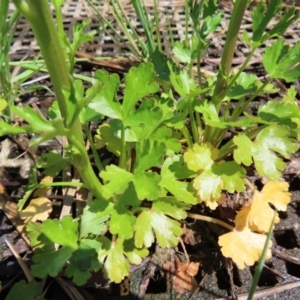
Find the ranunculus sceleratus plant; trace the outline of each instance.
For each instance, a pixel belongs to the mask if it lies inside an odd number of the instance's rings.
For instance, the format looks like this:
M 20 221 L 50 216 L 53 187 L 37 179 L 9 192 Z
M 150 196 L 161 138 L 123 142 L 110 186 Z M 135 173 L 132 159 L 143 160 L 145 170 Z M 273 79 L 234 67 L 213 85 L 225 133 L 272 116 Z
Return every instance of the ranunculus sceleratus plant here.
M 285 160 L 298 150 L 297 141 L 299 137 L 299 110 L 295 100 L 295 90 L 292 85 L 283 99 L 269 100 L 266 104 L 262 104 L 255 115 L 244 112 L 253 100 L 261 94 L 271 94 L 278 91 L 272 84 L 273 79 L 282 79 L 289 83 L 295 81 L 300 73 L 299 59 L 300 43 L 288 47 L 281 36 L 299 16 L 292 7 L 284 12 L 273 27 L 266 30 L 268 24 L 280 12 L 281 0 L 270 1 L 268 8 L 262 1 L 252 11 L 253 26 L 251 34 L 239 30 L 248 2 L 244 0 L 236 0 L 233 9 L 218 73 L 214 76 L 201 71 L 200 60 L 210 43 L 209 38 L 217 28 L 224 15 L 218 8 L 215 0 L 190 2 L 185 6 L 193 26 L 192 37 L 174 44 L 172 57 L 165 58 L 162 52 L 151 42 L 149 60 L 131 68 L 126 75 L 122 90 L 119 76 L 97 69 L 91 88 L 84 89 L 82 81 L 74 79 L 73 68 L 76 61 L 74 53 L 83 42 L 92 39 L 93 35 L 84 34 L 85 23 L 75 27 L 72 41 L 64 35 L 61 24 L 60 1 L 54 1 L 58 25 L 54 24 L 47 0 L 12 0 L 29 22 L 38 43 L 52 82 L 56 99 L 46 120 L 30 107 L 11 106 L 11 111 L 25 120 L 28 124 L 17 128 L 2 121 L 0 125 L 1 135 L 18 134 L 35 134 L 36 138 L 32 142 L 32 147 L 58 136 L 65 136 L 68 141 L 65 158 L 54 152 L 43 155 L 38 163 L 47 175 L 57 175 L 63 166 L 70 164 L 76 168 L 82 180 L 82 186 L 89 190 L 94 199 L 87 204 L 79 219 L 66 216 L 60 220 L 46 220 L 41 223 L 29 223 L 26 228 L 36 252 L 33 258 L 32 274 L 38 277 L 55 276 L 64 268 L 67 276 L 72 277 L 75 284 L 84 284 L 94 271 L 102 269 L 106 277 L 115 282 L 119 282 L 129 274 L 130 264 L 139 264 L 148 253 L 148 249 L 155 241 L 163 247 L 175 247 L 183 232 L 181 223 L 187 216 L 195 217 L 187 211 L 199 203 L 204 203 L 212 209 L 216 208 L 221 200 L 223 190 L 230 193 L 243 192 L 247 183 L 246 176 L 246 167 L 253 166 L 258 174 L 270 180 L 261 191 L 254 191 L 252 201 L 238 212 L 235 221 L 235 227 L 227 226 L 232 231 L 220 237 L 219 242 L 223 255 L 231 257 L 240 269 L 257 261 L 262 252 L 273 214 L 269 202 L 278 210 L 285 210 L 290 200 L 287 183 L 281 181 L 281 174 L 285 167 Z M 280 36 L 265 51 L 262 57 L 262 63 L 268 75 L 263 81 L 244 71 L 257 49 L 270 38 Z M 231 65 L 238 37 L 242 39 L 252 49 L 239 70 L 232 70 Z M 89 140 L 98 172 L 92 167 L 84 142 L 85 135 Z M 105 147 L 117 159 L 101 161 L 97 151 Z M 89 122 L 102 119 L 106 121 L 100 125 L 94 138 L 89 131 Z M 35 183 L 32 189 L 51 185 Z M 230 131 L 232 138 L 224 140 L 224 135 Z M 197 64 L 195 75 L 194 64 L 195 60 Z M 276 215 L 275 224 L 279 221 Z

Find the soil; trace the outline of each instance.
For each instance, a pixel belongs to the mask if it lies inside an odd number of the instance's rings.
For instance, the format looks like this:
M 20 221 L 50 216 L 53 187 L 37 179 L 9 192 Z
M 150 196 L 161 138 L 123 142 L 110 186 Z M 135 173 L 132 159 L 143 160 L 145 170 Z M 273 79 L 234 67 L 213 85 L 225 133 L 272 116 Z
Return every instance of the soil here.
M 222 256 L 217 241 L 219 235 L 226 231 L 214 224 L 187 219 L 185 225 L 186 229 L 183 238 L 184 248 L 180 243 L 176 249 L 162 249 L 158 246 L 154 246 L 151 250 L 151 255 L 138 266 L 131 266 L 130 278 L 125 279 L 121 284 L 114 284 L 104 279 L 100 272 L 93 275 L 86 285 L 79 287 L 74 287 L 70 280 L 61 274 L 57 279 L 49 278 L 44 282 L 48 292 L 44 296 L 46 300 L 75 299 L 125 299 L 160 299 L 164 300 L 175 299 L 185 300 L 246 299 L 253 277 L 256 266 L 240 270 Z M 290 185 L 292 200 L 286 212 L 280 214 L 281 221 L 275 228 L 272 243 L 273 258 L 266 262 L 258 286 L 257 299 L 280 299 L 285 300 L 300 299 L 300 163 L 300 151 L 288 162 L 288 167 L 284 174 L 284 178 Z M 0 203 L 7 203 L 12 206 L 12 212 L 16 202 L 24 192 L 24 187 L 28 181 L 28 173 L 35 159 L 43 153 L 53 149 L 62 150 L 61 142 L 56 140 L 40 146 L 31 152 L 27 152 L 20 158 L 15 159 L 28 148 L 28 136 L 23 136 L 16 139 L 2 139 L 0 157 L 0 182 L 5 189 L 7 193 L 0 193 Z M 10 243 L 26 264 L 30 266 L 32 253 L 30 248 L 20 235 L 12 221 L 11 215 L 5 214 L 2 206 L 0 206 L 0 251 L 0 280 L 2 287 L 0 299 L 4 299 L 12 285 L 16 282 L 26 278 L 14 255 L 8 247 L 6 241 Z M 184 293 L 178 293 L 174 288 L 174 274 L 167 271 L 165 265 L 166 261 L 171 261 L 169 268 L 176 263 L 172 258 L 177 257 L 184 261 L 184 250 L 186 250 L 192 263 L 199 263 L 199 269 L 196 275 L 193 289 Z M 51 104 L 53 99 L 48 93 L 40 92 L 25 98 L 19 99 L 24 103 L 35 104 L 41 112 L 45 112 Z M 234 219 L 234 207 L 220 207 L 213 212 L 199 205 L 193 208 L 194 213 L 204 214 L 223 219 Z M 98 67 L 92 62 L 88 64 L 77 65 L 77 73 L 88 74 Z M 259 188 L 263 186 L 262 179 L 249 169 L 249 179 Z M 260 98 L 253 102 L 249 112 L 254 113 L 259 105 L 269 99 Z M 251 72 L 262 76 L 261 63 L 252 64 Z M 52 216 L 56 218 L 61 207 L 61 199 L 56 199 L 57 206 Z M 207 69 L 213 70 L 217 68 L 216 64 L 205 60 Z M 282 95 L 287 87 L 284 83 L 278 82 L 281 92 L 274 97 Z M 229 202 L 236 200 L 236 195 L 226 195 Z M 80 205 L 80 201 L 73 203 L 72 211 L 76 212 L 76 206 Z M 207 57 L 215 58 L 213 50 Z M 62 286 L 67 285 L 72 288 L 67 291 Z M 296 1 L 296 5 L 300 5 L 300 1 Z M 45 84 L 51 85 L 45 80 Z

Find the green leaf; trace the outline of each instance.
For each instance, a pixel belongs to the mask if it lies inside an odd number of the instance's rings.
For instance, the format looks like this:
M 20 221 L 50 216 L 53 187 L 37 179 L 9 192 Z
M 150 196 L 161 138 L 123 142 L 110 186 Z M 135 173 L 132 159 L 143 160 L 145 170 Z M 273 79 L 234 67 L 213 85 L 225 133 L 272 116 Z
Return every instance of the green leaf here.
M 152 210 L 144 210 L 137 218 L 135 226 L 136 231 L 135 236 L 135 243 L 136 247 L 140 248 L 144 246 L 144 245 L 149 248 L 154 241 L 154 232 L 158 243 L 164 248 L 167 247 L 175 247 L 178 243 L 178 237 L 182 234 L 182 230 L 179 222 L 170 218 L 165 215 L 166 211 L 166 207 L 168 210 L 171 206 L 166 204 L 166 201 L 161 201 L 155 201 L 152 206 Z M 174 203 L 176 214 L 173 209 L 169 212 L 170 214 L 174 213 L 174 217 L 178 218 L 185 215 L 186 216 L 185 212 L 181 210 L 182 204 L 174 201 Z
M 296 85 L 292 85 L 287 91 L 285 96 L 283 97 L 282 102 L 286 103 L 290 103 L 294 104 L 297 93 L 295 86 Z
M 133 226 L 135 222 L 136 219 L 134 215 L 122 205 L 116 205 L 111 215 L 109 231 L 113 234 L 118 234 L 119 237 L 126 239 L 130 239 L 133 235 L 134 230 Z
M 16 127 L 8 124 L 9 123 L 4 122 L 0 122 L 0 136 L 12 135 L 23 134 L 32 133 L 33 131 L 33 129 L 31 127 L 31 126 Z
M 97 130 L 97 135 L 95 135 L 95 145 L 96 149 L 100 149 L 106 146 L 108 151 L 112 152 L 113 153 L 118 156 L 120 156 L 121 151 L 122 143 L 120 138 L 116 136 L 116 134 L 111 126 L 107 123 L 105 123 L 100 126 Z
M 265 176 L 271 180 L 279 180 L 281 176 L 281 172 L 285 169 L 286 165 L 281 158 L 276 155 L 276 152 L 287 159 L 298 150 L 297 142 L 288 137 L 290 132 L 288 127 L 274 124 L 263 129 L 257 136 L 254 142 L 252 142 L 242 134 L 234 137 L 233 142 L 239 147 L 234 152 L 234 158 L 237 163 L 243 163 L 246 165 L 251 165 L 251 158 L 253 159 L 256 169 L 261 176 Z
M 114 242 L 110 244 L 110 248 L 109 248 L 103 270 L 104 272 L 104 276 L 109 279 L 115 282 L 116 283 L 120 283 L 123 279 L 123 278 L 129 274 L 130 267 L 129 263 L 125 257 L 123 251 L 123 240 L 119 239 Z
M 166 150 L 166 146 L 162 143 L 160 143 L 156 141 L 152 142 L 149 140 L 145 140 L 137 144 L 136 149 L 136 159 L 134 167 L 134 173 L 137 174 L 149 169 L 152 167 L 157 166 L 162 164 L 164 155 L 165 155 Z
M 18 282 L 17 282 L 9 292 L 5 299 L 6 300 L 15 300 L 20 298 L 20 295 L 22 295 L 22 300 L 30 300 L 39 299 L 41 300 L 46 298 L 41 298 L 41 296 L 43 292 L 43 283 L 41 282 L 32 281 L 27 283 L 23 280 L 22 280 Z
M 123 118 L 125 119 L 134 112 L 135 104 L 136 106 L 137 101 L 150 94 L 157 93 L 159 86 L 154 82 L 155 76 L 154 68 L 153 64 L 149 63 L 141 63 L 136 67 L 132 67 L 129 71 L 125 76 L 125 89 L 123 103 Z
M 185 42 L 180 41 L 176 41 L 174 45 L 173 50 L 174 55 L 177 60 L 183 63 L 190 64 L 191 60 L 191 55 L 189 47 L 187 47 Z
M 160 181 L 161 177 L 156 172 L 152 172 L 148 171 L 150 172 L 139 173 L 134 175 L 133 181 L 137 195 L 139 200 L 155 200 L 159 197 L 162 196 L 163 192 L 160 186 L 158 185 Z
M 266 70 L 270 75 L 271 77 L 276 78 L 281 78 L 289 82 L 296 80 L 300 75 L 300 67 L 298 58 L 300 54 L 300 41 L 290 48 L 288 45 L 284 45 L 284 38 L 280 38 L 271 45 L 271 46 L 266 48 L 265 52 L 263 55 L 263 64 Z
M 77 285 L 81 285 L 86 283 L 91 276 L 91 271 L 99 270 L 100 264 L 98 259 L 98 255 L 97 251 L 99 250 L 100 245 L 101 244 L 94 240 L 88 240 L 86 239 L 81 241 L 79 248 L 73 252 L 66 269 L 66 275 L 69 277 L 73 277 L 73 282 Z
M 107 229 L 106 221 L 108 220 L 109 216 L 109 214 L 103 215 L 103 213 L 95 213 L 90 211 L 85 208 L 85 209 L 82 216 L 81 215 L 80 230 L 80 238 L 82 238 L 87 235 L 91 233 L 97 235 L 99 235 Z
M 196 172 L 200 170 L 209 169 L 212 165 L 217 157 L 217 151 L 216 149 L 212 149 L 211 145 L 207 144 L 200 145 L 198 144 L 194 144 L 193 148 L 188 149 L 184 154 L 184 160 L 186 163 L 189 169 Z
M 87 106 L 80 111 L 79 119 L 81 124 L 85 124 L 89 122 L 98 122 L 104 119 L 104 116 L 93 109 Z
M 262 119 L 269 122 L 275 122 L 287 125 L 291 128 L 297 128 L 297 124 L 293 122 L 293 119 L 300 119 L 300 111 L 298 106 L 295 102 L 291 103 L 284 102 L 280 102 L 273 100 L 274 101 L 269 101 L 265 104 L 259 107 L 258 112 L 258 116 Z
M 156 48 L 154 52 L 150 54 L 150 59 L 154 66 L 155 71 L 157 75 L 160 79 L 168 81 L 169 79 L 170 72 L 168 66 L 167 61 L 171 60 Z
M 29 123 L 34 131 L 37 132 L 41 132 L 45 133 L 49 131 L 53 131 L 53 128 L 52 123 L 43 118 L 39 113 L 28 106 L 23 107 L 13 106 L 11 108 L 12 112 L 21 117 Z
M 77 248 L 78 236 L 78 223 L 74 221 L 72 217 L 68 216 L 65 216 L 60 220 L 55 219 L 51 220 L 47 220 L 42 223 L 42 233 L 39 238 L 40 241 L 45 242 L 50 242 L 59 244 L 59 245 L 75 249 Z
M 209 15 L 206 17 L 204 19 L 201 26 L 199 33 L 197 32 L 200 37 L 204 40 L 207 36 L 215 31 L 220 24 L 223 18 L 224 18 L 224 14 L 223 12 L 219 12 L 215 15 Z
M 234 136 L 233 141 L 236 146 L 237 144 L 237 149 L 234 150 L 234 160 L 239 164 L 243 163 L 244 165 L 249 166 L 252 164 L 252 154 L 251 150 L 252 146 L 252 142 L 247 136 L 243 134 L 238 134 L 240 135 Z
M 133 208 L 137 207 L 141 205 L 142 201 L 138 199 L 137 193 L 135 188 L 133 184 L 133 182 L 130 182 L 128 187 L 125 192 L 124 192 L 119 196 L 118 203 L 120 205 L 122 205 L 126 207 L 129 206 Z
M 274 36 L 282 36 L 286 31 L 293 23 L 299 19 L 300 15 L 297 11 L 297 13 L 295 13 L 295 7 L 293 6 L 288 9 L 288 10 L 284 12 L 280 15 L 279 22 L 274 26 L 270 29 L 270 31 L 265 34 L 263 41 L 265 41 L 268 39 L 269 39 Z
M 104 231 L 105 231 L 107 227 L 106 222 L 114 209 L 114 204 L 110 202 L 96 199 L 92 202 L 90 206 L 86 206 L 81 217 L 80 228 L 80 238 L 82 238 L 91 233 L 91 234 L 100 235 Z
M 100 88 L 96 86 L 99 89 L 96 94 L 94 91 L 95 85 L 86 91 L 88 96 L 90 93 L 95 93 L 95 95 L 95 96 L 88 105 L 88 107 L 103 115 L 113 118 L 121 119 L 122 115 L 122 111 L 121 106 L 118 100 L 116 95 L 119 87 L 120 81 L 118 75 L 116 74 L 109 75 L 107 72 L 100 70 L 95 71 L 95 78 L 101 82 L 105 86 Z
M 91 276 L 91 272 L 90 272 L 87 270 L 80 270 L 80 269 L 77 265 L 73 264 L 68 264 L 65 270 L 65 274 L 70 278 L 74 277 L 73 278 L 73 282 L 77 285 L 79 286 L 85 284 Z
M 231 193 L 238 192 L 243 192 L 245 189 L 245 184 L 244 180 L 246 173 L 245 169 L 238 164 L 234 161 L 226 161 L 228 162 L 223 162 L 219 164 L 212 166 L 212 172 L 217 175 L 221 177 L 221 183 L 222 189 L 226 190 Z
M 178 70 L 176 74 L 171 68 L 170 72 L 171 70 L 170 80 L 176 92 L 182 97 L 190 95 L 192 91 L 196 89 L 195 81 L 191 79 L 191 78 L 186 70 Z
M 124 254 L 129 260 L 132 264 L 134 264 L 138 265 L 142 262 L 142 258 L 148 256 L 149 252 L 146 248 L 136 248 L 134 244 L 134 239 L 132 238 L 133 239 L 125 240 L 123 243 L 123 248 Z
M 56 277 L 62 269 L 67 261 L 71 257 L 72 253 L 72 252 L 76 249 L 72 248 L 63 247 L 59 249 L 58 250 L 46 251 L 40 254 L 35 254 L 33 257 L 33 262 L 35 263 L 31 268 L 32 275 L 37 277 L 42 278 L 46 277 L 48 275 L 54 277 Z
M 44 169 L 43 174 L 47 176 L 53 176 L 53 177 L 57 175 L 61 172 L 62 169 L 66 168 L 66 166 L 70 165 L 70 162 L 60 154 L 56 151 L 53 150 L 42 154 L 37 162 L 37 168 L 39 168 Z
M 33 247 L 39 244 L 40 244 L 40 241 L 38 239 L 39 236 L 42 232 L 42 224 L 40 223 L 35 222 L 31 222 L 27 224 L 26 225 L 26 231 L 30 240 L 30 245 Z
M 181 173 L 182 170 L 186 175 L 186 179 L 193 173 L 185 167 L 182 156 L 176 155 L 171 158 L 167 158 L 164 163 L 162 167 L 161 174 L 162 179 L 159 185 L 163 187 L 176 197 L 177 200 L 185 203 L 192 204 L 197 204 L 197 199 L 194 194 L 196 190 L 194 190 L 191 182 L 183 182 L 179 181 L 176 175 Z
M 110 165 L 106 167 L 106 171 L 101 171 L 100 176 L 103 180 L 104 180 L 109 182 L 103 186 L 103 192 L 106 198 L 110 198 L 114 195 L 122 194 L 127 188 L 129 183 L 132 179 L 134 175 L 114 165 Z
M 194 179 L 193 185 L 196 190 L 201 201 L 209 201 L 212 199 L 219 199 L 221 195 L 221 177 L 215 174 L 212 170 L 213 169 L 207 169 L 204 171 L 198 176 Z
M 161 128 L 160 126 L 164 124 L 166 120 L 171 119 L 173 115 L 172 111 L 173 105 L 173 101 L 170 99 L 161 99 L 149 98 L 144 100 L 139 107 L 131 117 L 127 119 L 124 125 L 127 129 L 129 127 L 134 133 L 136 137 L 136 141 L 139 142 L 146 139 L 153 138 L 153 133 Z
M 253 33 L 253 41 L 257 42 L 260 41 L 264 33 L 267 26 L 273 17 L 275 17 L 278 12 L 280 11 L 281 7 L 281 0 L 273 0 L 268 4 L 268 8 L 265 3 L 261 1 L 257 4 L 257 6 L 253 11 L 252 15 Z
M 230 99 L 240 99 L 250 94 L 255 92 L 258 88 L 256 84 L 257 78 L 257 76 L 252 74 L 247 74 L 243 72 L 242 72 L 233 86 L 229 91 L 227 95 Z

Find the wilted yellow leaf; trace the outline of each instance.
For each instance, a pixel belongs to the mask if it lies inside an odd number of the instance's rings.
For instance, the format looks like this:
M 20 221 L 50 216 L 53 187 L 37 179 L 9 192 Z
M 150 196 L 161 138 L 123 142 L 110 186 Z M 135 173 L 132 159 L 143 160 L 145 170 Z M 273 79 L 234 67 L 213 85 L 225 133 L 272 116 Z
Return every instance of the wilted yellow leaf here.
M 274 205 L 277 210 L 282 211 L 286 211 L 287 207 L 287 206 L 291 200 L 291 193 L 288 192 L 289 186 L 290 185 L 286 182 L 281 181 L 279 182 L 269 181 L 264 187 L 261 192 L 264 196 L 264 200 Z
M 274 210 L 270 207 L 269 203 L 273 204 L 277 210 L 285 211 L 287 209 L 287 205 L 291 199 L 291 195 L 288 191 L 289 184 L 285 182 L 275 182 L 269 181 L 264 187 L 261 192 L 255 191 L 254 195 L 252 200 L 251 209 L 249 213 L 249 222 L 250 226 L 256 226 L 260 232 L 268 232 L 273 219 L 274 214 Z M 274 224 L 278 223 L 280 220 L 277 213 L 276 214 Z
M 218 242 L 221 247 L 221 251 L 224 256 L 232 259 L 237 265 L 240 269 L 244 269 L 246 266 L 250 266 L 254 264 L 260 257 L 262 253 L 267 237 L 268 236 L 252 232 L 248 227 L 245 227 L 241 230 L 234 229 L 233 231 L 223 235 L 219 237 L 219 241 Z M 270 248 L 272 244 L 271 240 L 268 246 L 266 257 L 268 260 L 271 256 L 271 252 Z
M 39 188 L 34 192 L 33 196 L 34 198 L 43 197 L 45 196 L 47 192 L 51 187 L 41 187 L 43 188 Z M 47 176 L 43 178 L 40 183 L 43 184 L 48 183 L 52 183 L 53 181 L 53 177 L 49 176 Z
M 32 199 L 27 207 L 19 214 L 22 219 L 26 219 L 25 222 L 26 223 L 30 222 L 34 222 L 38 220 L 43 221 L 47 219 L 49 214 L 52 210 L 52 202 L 48 199 L 44 197 L 39 197 L 41 198 Z

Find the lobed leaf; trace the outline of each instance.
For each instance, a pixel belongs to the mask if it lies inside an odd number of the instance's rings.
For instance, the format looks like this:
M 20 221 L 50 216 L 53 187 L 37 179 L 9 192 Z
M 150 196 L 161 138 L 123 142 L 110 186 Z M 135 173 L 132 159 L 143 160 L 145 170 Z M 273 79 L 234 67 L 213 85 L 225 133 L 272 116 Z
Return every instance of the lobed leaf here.
M 124 206 L 120 205 L 115 205 L 115 207 L 111 214 L 111 218 L 109 224 L 109 230 L 112 234 L 116 234 L 120 237 L 124 239 L 128 239 L 132 238 L 134 231 L 134 226 L 136 219 L 136 218 L 132 213 L 131 211 L 127 210 Z
M 136 233 L 135 234 L 135 246 L 139 248 L 144 246 L 148 248 L 154 241 L 154 232 L 156 237 L 157 241 L 163 248 L 176 246 L 178 242 L 178 236 L 182 235 L 182 230 L 179 222 L 170 218 L 165 215 L 166 213 L 173 216 L 172 217 L 180 219 L 186 217 L 186 212 L 184 211 L 187 207 L 174 200 L 172 204 L 167 201 L 162 199 L 154 202 L 151 210 L 144 210 L 137 218 L 135 226 Z
M 129 71 L 125 76 L 125 89 L 123 103 L 123 114 L 122 112 L 123 119 L 125 119 L 134 112 L 135 106 L 138 100 L 140 100 L 144 97 L 150 94 L 156 93 L 158 90 L 158 83 L 154 82 L 155 76 L 154 68 L 153 64 L 149 63 L 141 63 L 136 67 L 132 67 Z
M 264 187 L 261 192 L 255 191 L 252 201 L 251 208 L 249 214 L 249 225 L 254 226 L 261 232 L 268 232 L 273 219 L 274 211 L 270 206 L 269 203 L 273 205 L 278 210 L 282 211 L 286 211 L 287 205 L 291 199 L 291 195 L 288 191 L 289 184 L 285 182 L 275 182 L 269 181 Z M 278 223 L 279 221 L 278 212 L 276 215 L 274 223 Z
M 238 146 L 234 151 L 234 158 L 237 163 L 242 163 L 248 166 L 254 161 L 255 167 L 259 174 L 266 177 L 271 180 L 278 180 L 281 175 L 281 171 L 285 169 L 286 163 L 274 153 L 277 152 L 285 158 L 289 158 L 291 154 L 297 151 L 298 147 L 296 142 L 288 137 L 290 132 L 288 127 L 275 124 L 273 124 L 261 130 L 261 131 L 257 136 L 254 142 L 253 142 L 246 136 L 242 134 L 234 137 L 233 140 L 234 144 Z
M 284 39 L 280 38 L 271 45 L 271 46 L 266 48 L 265 52 L 263 55 L 263 64 L 266 70 L 272 78 L 281 78 L 289 82 L 296 80 L 300 75 L 300 67 L 298 57 L 300 53 L 300 42 L 297 43 L 290 48 L 289 46 L 284 44 Z
M 12 300 L 19 299 L 20 295 L 22 295 L 22 299 L 25 300 L 33 300 L 37 299 L 42 300 L 46 298 L 40 298 L 43 293 L 43 286 L 42 282 L 31 281 L 31 282 L 26 283 L 25 280 L 21 280 L 15 284 L 9 292 L 5 299 L 6 300 Z
M 50 251 L 44 251 L 43 253 L 39 254 L 35 254 L 32 259 L 35 264 L 31 266 L 31 271 L 33 275 L 39 278 L 43 278 L 49 275 L 49 276 L 56 277 L 62 269 L 70 257 L 71 257 L 72 253 L 72 252 L 76 249 L 72 248 L 63 247 L 57 250 L 54 249 Z
M 185 172 L 185 176 L 187 176 L 183 178 L 187 178 L 193 173 L 185 168 L 183 164 L 183 157 L 179 155 L 176 155 L 171 158 L 167 158 L 164 163 L 162 167 L 161 174 L 161 180 L 159 185 L 163 187 L 176 197 L 177 200 L 189 204 L 197 204 L 197 199 L 194 195 L 195 191 L 192 186 L 192 182 L 183 182 L 179 181 L 176 175 Z
M 103 180 L 108 181 L 109 181 L 107 184 L 103 185 L 103 194 L 104 192 L 106 198 L 110 198 L 114 195 L 122 194 L 127 188 L 129 183 L 133 178 L 133 174 L 126 171 L 114 165 L 111 165 L 107 166 L 105 171 L 100 171 L 100 176 Z
M 249 228 L 245 227 L 241 230 L 234 229 L 233 231 L 223 235 L 219 237 L 218 243 L 221 247 L 221 251 L 224 256 L 233 260 L 237 265 L 240 269 L 244 269 L 246 266 L 250 266 L 254 264 L 260 257 L 262 253 L 267 237 L 264 235 L 252 232 L 251 232 Z M 270 248 L 273 242 L 269 242 L 268 249 L 266 257 L 268 260 L 271 256 L 271 252 Z
M 119 76 L 116 74 L 109 75 L 108 73 L 102 70 L 97 70 L 95 73 L 95 78 L 103 84 L 105 85 L 100 87 L 97 84 L 87 90 L 87 95 L 92 94 L 90 93 L 95 93 L 95 96 L 88 105 L 88 107 L 99 113 L 108 117 L 113 118 L 121 119 L 122 115 L 122 110 L 121 105 L 116 97 L 117 93 L 120 83 Z M 94 88 L 97 88 L 97 92 L 95 92 Z
M 65 216 L 60 220 L 55 219 L 51 220 L 47 220 L 42 223 L 42 233 L 38 239 L 43 242 L 45 241 L 59 244 L 59 245 L 67 247 L 71 249 L 76 249 L 78 240 L 78 222 L 74 221 L 72 217 L 68 216 Z

